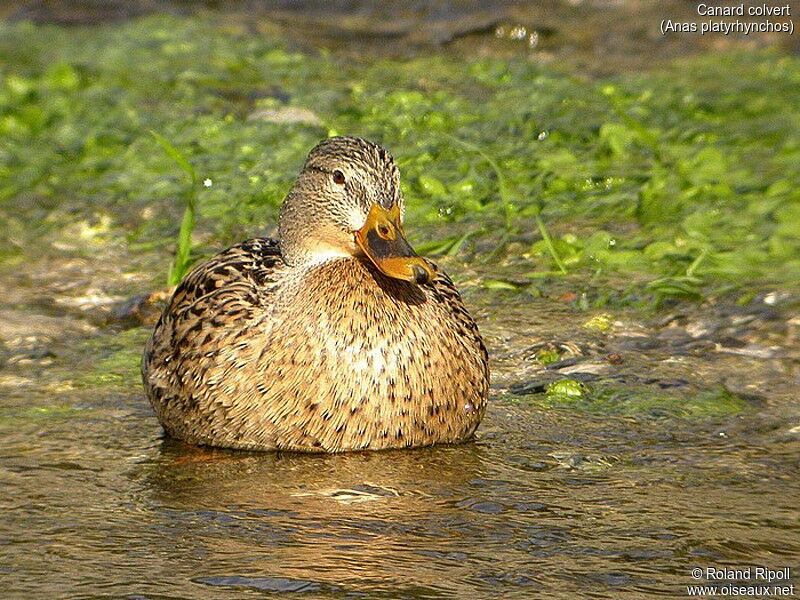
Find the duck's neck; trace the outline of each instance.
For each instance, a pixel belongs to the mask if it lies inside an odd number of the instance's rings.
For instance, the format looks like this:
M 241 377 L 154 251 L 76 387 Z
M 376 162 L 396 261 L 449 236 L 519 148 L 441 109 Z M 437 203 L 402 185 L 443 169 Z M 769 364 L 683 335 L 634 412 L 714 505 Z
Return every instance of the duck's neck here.
M 308 270 L 333 261 L 337 261 L 343 259 L 356 259 L 351 254 L 340 248 L 328 244 L 320 243 L 314 248 L 305 250 L 301 252 L 295 252 L 292 257 L 294 260 L 287 259 L 286 262 L 299 270 Z
M 320 210 L 318 205 L 308 200 L 308 194 L 304 194 L 302 189 L 292 189 L 282 206 L 279 221 L 279 235 L 282 255 L 286 263 L 293 267 L 302 268 L 319 264 L 329 260 L 354 256 L 358 251 L 353 234 L 348 232 L 347 227 L 343 226 L 326 212 Z
M 316 262 L 309 261 L 290 267 L 294 274 L 292 278 L 294 285 L 287 292 L 300 298 L 302 304 L 315 305 L 316 309 L 322 310 L 333 303 L 341 305 L 343 301 L 357 311 L 361 311 L 370 306 L 370 311 L 396 309 L 396 304 L 415 305 L 425 302 L 425 295 L 420 287 L 412 283 L 387 277 L 382 273 L 364 257 L 334 255 Z

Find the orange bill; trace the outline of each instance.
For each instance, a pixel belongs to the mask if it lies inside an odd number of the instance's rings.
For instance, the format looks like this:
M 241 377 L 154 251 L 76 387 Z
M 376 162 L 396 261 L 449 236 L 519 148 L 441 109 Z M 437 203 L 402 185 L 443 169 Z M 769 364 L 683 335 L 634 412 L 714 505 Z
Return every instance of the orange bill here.
M 396 202 L 389 211 L 376 203 L 371 208 L 364 226 L 355 233 L 356 242 L 371 261 L 381 272 L 390 277 L 422 284 L 429 282 L 435 275 L 432 269 L 425 260 L 417 255 L 405 238 L 400 221 L 400 209 Z

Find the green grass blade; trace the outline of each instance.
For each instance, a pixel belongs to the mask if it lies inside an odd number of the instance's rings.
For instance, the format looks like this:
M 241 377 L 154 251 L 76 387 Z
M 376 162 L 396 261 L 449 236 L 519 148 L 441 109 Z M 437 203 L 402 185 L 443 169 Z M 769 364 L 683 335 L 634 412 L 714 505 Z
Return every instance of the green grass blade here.
M 179 150 L 172 145 L 168 140 L 155 131 L 150 130 L 151 134 L 167 155 L 190 177 L 190 187 L 185 193 L 185 207 L 177 239 L 175 256 L 168 273 L 168 285 L 173 286 L 181 282 L 187 273 L 191 264 L 191 239 L 196 220 L 197 175 L 195 169 Z
M 196 172 L 191 164 L 178 149 L 173 146 L 169 141 L 157 132 L 151 129 L 149 132 L 164 151 L 191 179 L 193 185 L 197 180 Z
M 544 223 L 539 214 L 536 214 L 535 220 L 540 233 L 550 254 L 559 270 L 562 274 L 566 274 L 567 270 L 556 250 L 553 244 L 552 239 Z

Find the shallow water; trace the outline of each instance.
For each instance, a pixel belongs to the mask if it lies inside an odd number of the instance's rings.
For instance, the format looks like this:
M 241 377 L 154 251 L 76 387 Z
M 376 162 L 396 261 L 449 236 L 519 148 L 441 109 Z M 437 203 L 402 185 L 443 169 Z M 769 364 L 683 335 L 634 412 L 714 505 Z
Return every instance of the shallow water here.
M 484 597 L 488 595 L 574 597 L 579 592 L 596 597 L 617 597 L 622 591 L 676 597 L 690 580 L 689 568 L 711 564 L 795 566 L 798 553 L 796 447 L 777 454 L 736 441 L 718 440 L 706 430 L 670 432 L 662 426 L 611 419 L 586 419 L 574 414 L 538 412 L 495 401 L 478 442 L 455 448 L 328 457 L 255 455 L 195 450 L 163 442 L 146 410 L 107 399 L 108 408 L 84 406 L 95 414 L 78 429 L 70 418 L 20 430 L 27 448 L 14 447 L 15 435 L 3 442 L 7 490 L 14 489 L 4 506 L 7 592 L 74 597 L 83 595 L 241 597 L 247 592 L 309 592 L 312 597 Z M 764 497 L 771 498 L 769 514 L 764 511 Z
M 51 260 L 52 300 L 44 300 L 19 273 L 2 273 L 8 296 L 2 308 L 4 349 L 0 451 L 3 483 L 0 558 L 8 597 L 239 597 L 296 593 L 306 597 L 617 597 L 684 596 L 692 567 L 757 565 L 796 568 L 800 547 L 799 411 L 793 395 L 797 385 L 797 326 L 789 321 L 794 303 L 769 297 L 745 307 L 712 307 L 647 319 L 620 311 L 605 332 L 583 327 L 591 315 L 556 301 L 490 294 L 466 286 L 466 297 L 479 320 L 494 359 L 493 399 L 476 441 L 457 447 L 334 456 L 256 454 L 192 448 L 164 439 L 138 384 L 136 359 L 149 327 L 124 328 L 107 314 L 118 301 L 91 296 L 91 277 Z M 548 403 L 539 383 L 566 378 L 584 378 L 594 388 L 640 391 L 603 405 Z M 686 401 L 706 389 L 722 385 L 736 394 L 737 403 L 718 407 L 716 395 L 688 411 Z M 571 358 L 546 369 L 531 358 L 543 343 L 566 349 Z M 99 268 L 91 273 L 124 296 L 140 284 Z M 639 399 L 672 390 L 674 403 L 639 403 Z

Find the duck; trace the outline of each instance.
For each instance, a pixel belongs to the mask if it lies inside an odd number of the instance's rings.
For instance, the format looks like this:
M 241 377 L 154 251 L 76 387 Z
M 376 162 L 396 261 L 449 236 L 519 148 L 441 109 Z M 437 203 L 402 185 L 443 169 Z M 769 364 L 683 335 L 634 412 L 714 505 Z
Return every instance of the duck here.
M 171 295 L 143 352 L 142 373 L 145 393 L 166 435 L 192 445 L 263 451 L 336 452 L 420 447 L 470 441 L 486 411 L 489 388 L 489 355 L 478 328 L 451 279 L 435 263 L 418 255 L 406 239 L 404 228 L 405 207 L 397 164 L 386 149 L 361 137 L 339 136 L 326 139 L 313 147 L 280 209 L 277 239 L 259 237 L 238 243 L 192 269 Z

